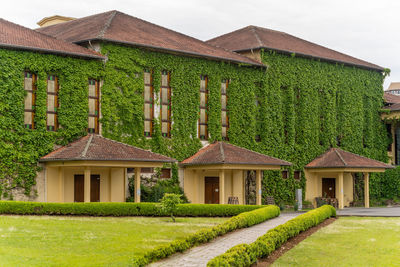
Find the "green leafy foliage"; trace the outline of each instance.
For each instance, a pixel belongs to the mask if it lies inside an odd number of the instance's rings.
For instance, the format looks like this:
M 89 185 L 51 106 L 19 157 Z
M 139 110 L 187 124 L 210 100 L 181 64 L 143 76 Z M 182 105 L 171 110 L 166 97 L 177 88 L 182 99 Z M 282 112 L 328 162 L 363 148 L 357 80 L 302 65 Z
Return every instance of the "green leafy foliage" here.
M 208 229 L 201 230 L 193 234 L 182 240 L 177 240 L 165 245 L 159 247 L 145 254 L 144 256 L 135 258 L 133 262 L 133 266 L 144 266 L 150 263 L 169 256 L 177 252 L 181 252 L 196 245 L 208 242 L 217 237 L 225 234 L 234 230 L 254 225 L 275 217 L 279 216 L 280 212 L 279 208 L 276 206 L 266 206 L 253 210 L 254 211 L 244 212 L 231 218 L 223 223 Z M 218 205 L 221 206 L 230 206 L 228 205 Z M 209 206 L 205 204 L 201 204 L 204 206 Z M 233 207 L 238 205 L 229 205 Z
M 336 211 L 332 206 L 326 205 L 324 206 L 301 215 L 289 221 L 270 230 L 264 235 L 260 237 L 254 242 L 250 244 L 240 244 L 231 248 L 223 254 L 216 257 L 209 261 L 207 265 L 211 267 L 216 266 L 251 266 L 258 258 L 267 257 L 272 252 L 278 248 L 289 239 L 310 228 L 317 225 L 327 219 L 336 216 Z
M 174 212 L 175 213 L 176 213 L 177 207 L 177 205 L 181 203 L 181 195 L 177 194 L 166 193 L 161 200 L 160 205 L 163 212 L 170 215 L 173 222 L 175 222 Z
M 384 75 L 376 71 L 330 63 L 267 51 L 263 51 L 261 56 L 268 69 L 227 63 L 205 59 L 168 54 L 103 42 L 101 52 L 108 57 L 106 62 L 78 59 L 20 51 L 0 50 L 0 87 L 0 156 L 1 160 L 0 189 L 3 197 L 9 197 L 10 188 L 23 188 L 29 196 L 39 168 L 37 162 L 39 158 L 52 150 L 55 144 L 65 144 L 86 134 L 88 107 L 87 100 L 88 88 L 87 81 L 89 77 L 104 80 L 101 94 L 102 132 L 105 137 L 158 152 L 181 160 L 194 154 L 202 146 L 197 136 L 197 124 L 199 116 L 199 99 L 200 75 L 207 75 L 209 95 L 208 104 L 208 128 L 210 135 L 209 141 L 221 140 L 221 81 L 228 78 L 229 142 L 253 150 L 293 162 L 294 166 L 289 169 L 289 179 L 282 179 L 279 171 L 265 172 L 263 183 L 263 195 L 273 195 L 277 202 L 293 203 L 295 188 L 305 188 L 305 176 L 298 181 L 293 178 L 294 170 L 301 170 L 306 164 L 331 146 L 339 146 L 346 150 L 383 161 L 387 161 L 386 148 L 389 141 L 379 114 L 382 104 L 382 86 Z M 143 70 L 151 70 L 153 74 L 153 85 L 155 92 L 159 92 L 162 69 L 171 72 L 172 104 L 172 120 L 171 138 L 162 138 L 159 119 L 155 118 L 152 139 L 143 136 L 144 125 Z M 48 73 L 58 75 L 61 87 L 60 94 L 59 122 L 62 127 L 56 132 L 46 132 L 46 78 Z M 23 77 L 24 69 L 38 74 L 36 116 L 36 130 L 30 130 L 23 127 L 24 100 Z M 379 197 L 387 194 L 384 175 L 371 175 L 371 197 Z M 160 185 L 159 199 L 165 193 Z M 260 142 L 256 142 L 256 136 L 260 136 Z
M 36 183 L 36 175 L 40 168 L 37 163 L 39 158 L 53 150 L 55 144 L 65 144 L 85 134 L 88 121 L 88 78 L 99 79 L 102 75 L 102 62 L 95 60 L 88 60 L 29 52 L 0 49 L 0 163 L 1 172 L 0 177 L 0 196 L 11 198 L 10 191 L 15 188 L 23 188 L 26 195 L 30 195 L 32 186 Z M 61 128 L 56 132 L 46 131 L 47 86 L 46 82 L 48 73 L 58 76 L 60 84 L 58 118 Z M 29 71 L 38 75 L 37 84 L 35 112 L 35 130 L 24 129 L 24 99 L 25 95 L 24 84 L 24 71 Z
M 161 210 L 158 203 L 114 203 L 110 202 L 106 203 L 46 203 L 35 202 L 14 201 L 0 201 L 0 214 L 29 215 L 74 215 L 97 216 L 169 216 L 166 212 Z M 241 213 L 251 211 L 266 206 L 246 205 L 227 205 L 187 204 L 178 204 L 176 210 L 173 215 L 181 217 L 187 216 L 194 217 L 218 217 L 235 216 Z

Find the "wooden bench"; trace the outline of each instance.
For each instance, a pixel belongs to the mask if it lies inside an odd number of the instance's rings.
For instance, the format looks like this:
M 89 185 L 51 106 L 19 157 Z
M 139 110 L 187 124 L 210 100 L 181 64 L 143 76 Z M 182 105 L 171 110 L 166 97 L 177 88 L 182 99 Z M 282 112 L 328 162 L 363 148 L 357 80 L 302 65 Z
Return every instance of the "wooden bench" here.
M 228 197 L 228 204 L 239 204 L 239 202 L 238 197 Z
M 275 201 L 273 196 L 267 196 L 266 199 L 266 204 L 269 205 L 275 205 Z

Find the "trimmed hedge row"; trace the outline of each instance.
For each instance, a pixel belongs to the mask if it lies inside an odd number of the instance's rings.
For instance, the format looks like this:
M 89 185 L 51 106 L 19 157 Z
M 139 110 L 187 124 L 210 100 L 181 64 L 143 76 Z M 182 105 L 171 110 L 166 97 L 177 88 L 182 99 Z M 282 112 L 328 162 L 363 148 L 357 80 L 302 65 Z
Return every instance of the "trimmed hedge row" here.
M 46 203 L 34 202 L 12 201 L 0 201 L 0 214 L 29 215 L 70 215 L 93 216 L 169 216 L 162 211 L 157 203 Z M 230 205 L 208 204 L 179 204 L 176 213 L 173 215 L 182 217 L 186 216 L 199 217 L 215 217 L 234 216 L 244 212 L 255 210 L 266 206 L 246 205 Z
M 220 236 L 237 229 L 248 227 L 262 222 L 280 215 L 280 209 L 276 206 L 266 206 L 251 211 L 245 212 L 231 218 L 223 223 L 208 229 L 200 230 L 193 234 L 182 240 L 177 240 L 165 245 L 160 246 L 144 254 L 144 255 L 133 260 L 133 266 L 144 266 L 150 263 L 167 257 L 177 252 L 181 252 L 196 245 L 208 242 L 218 236 Z M 224 205 L 216 205 L 220 207 Z
M 324 205 L 322 207 L 312 210 L 293 219 L 268 231 L 266 234 L 260 237 L 254 242 L 250 244 L 240 244 L 231 248 L 224 253 L 210 260 L 207 265 L 208 267 L 223 266 L 249 266 L 254 263 L 259 258 L 265 257 L 278 248 L 289 239 L 310 228 L 317 225 L 325 220 L 325 219 L 336 216 L 336 211 L 332 206 Z

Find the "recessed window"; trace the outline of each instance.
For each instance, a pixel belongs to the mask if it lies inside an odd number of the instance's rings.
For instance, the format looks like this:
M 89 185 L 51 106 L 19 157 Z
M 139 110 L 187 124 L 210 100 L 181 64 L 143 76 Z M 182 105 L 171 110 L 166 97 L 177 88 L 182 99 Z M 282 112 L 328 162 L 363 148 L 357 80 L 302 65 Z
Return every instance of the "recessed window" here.
M 294 171 L 294 179 L 296 180 L 300 180 L 301 178 L 301 171 Z
M 24 89 L 26 93 L 26 95 L 24 101 L 24 124 L 25 128 L 32 129 L 36 128 L 35 127 L 34 123 L 35 113 L 36 91 L 36 75 L 28 71 L 24 71 Z
M 207 76 L 202 75 L 200 78 L 200 116 L 198 126 L 198 132 L 199 138 L 203 140 L 207 140 L 208 138 L 208 80 Z
M 59 105 L 58 97 L 59 87 L 58 77 L 54 75 L 48 75 L 47 80 L 47 119 L 46 117 L 47 129 L 49 131 L 56 131 L 58 127 L 58 120 L 57 113 Z
M 99 121 L 100 111 L 99 98 L 100 92 L 99 87 L 99 83 L 97 80 L 93 79 L 89 79 L 89 91 L 88 98 L 89 104 L 88 125 L 88 132 L 90 133 L 94 133 L 98 134 L 99 132 Z
M 152 168 L 141 168 L 141 173 L 153 173 L 154 171 L 154 169 Z
M 170 72 L 166 71 L 162 71 L 161 79 L 160 98 L 160 106 L 161 128 L 161 132 L 163 137 L 171 137 L 171 97 L 170 76 Z
M 289 176 L 289 174 L 288 170 L 284 170 L 281 172 L 282 176 L 283 179 L 287 179 Z
M 152 136 L 153 129 L 154 107 L 154 92 L 152 83 L 153 81 L 152 73 L 149 71 L 145 71 L 144 74 L 144 134 L 147 138 Z
M 164 179 L 168 179 L 171 178 L 171 169 L 163 168 L 162 170 L 161 168 L 161 173 L 160 178 Z
M 227 80 L 222 80 L 221 83 L 221 114 L 222 134 L 222 139 L 225 140 L 229 140 L 228 136 L 229 122 L 227 105 L 228 101 L 228 97 L 227 92 L 229 81 Z

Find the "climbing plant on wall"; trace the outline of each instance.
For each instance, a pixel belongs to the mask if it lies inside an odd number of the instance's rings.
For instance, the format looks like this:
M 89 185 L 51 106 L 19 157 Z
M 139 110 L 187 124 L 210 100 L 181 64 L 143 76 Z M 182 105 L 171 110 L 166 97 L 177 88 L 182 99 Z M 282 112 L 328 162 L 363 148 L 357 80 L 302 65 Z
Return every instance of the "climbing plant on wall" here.
M 262 94 L 266 105 L 261 130 L 262 139 L 258 147 L 261 152 L 293 162 L 294 166 L 290 171 L 293 178 L 293 169 L 302 170 L 305 165 L 330 147 L 337 147 L 378 160 L 387 161 L 386 149 L 388 140 L 384 125 L 381 120 L 379 112 L 383 101 L 383 92 L 382 87 L 384 75 L 380 72 L 337 64 L 324 62 L 314 59 L 298 57 L 294 54 L 290 55 L 279 54 L 272 51 L 262 51 L 262 61 L 270 67 L 265 76 Z M 294 188 L 305 188 L 304 174 L 299 182 L 292 179 L 283 180 L 278 172 L 271 172 L 264 176 L 265 195 L 272 194 L 280 200 L 288 202 L 294 200 Z M 380 191 L 378 182 L 380 175 L 371 175 L 371 188 Z
M 228 79 L 229 142 L 276 157 L 293 162 L 294 166 L 289 171 L 289 179 L 282 179 L 280 172 L 265 172 L 263 184 L 265 195 L 275 195 L 277 200 L 289 202 L 293 200 L 295 187 L 305 188 L 304 174 L 299 181 L 294 179 L 294 170 L 302 170 L 303 166 L 331 146 L 339 146 L 347 150 L 380 160 L 386 161 L 387 134 L 378 112 L 382 104 L 382 89 L 383 75 L 379 72 L 266 51 L 262 51 L 262 59 L 269 69 L 164 53 L 108 43 L 102 43 L 101 52 L 108 57 L 106 63 L 100 61 L 77 59 L 28 52 L 0 50 L 0 83 L 0 153 L 2 169 L 0 189 L 4 197 L 10 188 L 21 187 L 29 194 L 38 171 L 37 160 L 53 149 L 55 144 L 64 144 L 86 134 L 88 105 L 87 100 L 88 78 L 100 78 L 104 81 L 101 91 L 102 134 L 106 137 L 155 151 L 181 160 L 193 154 L 202 146 L 197 136 L 197 123 L 199 118 L 200 86 L 200 75 L 206 75 L 208 79 L 208 119 L 209 141 L 221 140 L 221 80 Z M 170 72 L 172 119 L 171 138 L 162 137 L 159 119 L 155 117 L 152 138 L 144 138 L 144 101 L 143 97 L 144 83 L 143 70 L 151 70 L 153 74 L 153 86 L 156 93 L 160 90 L 162 70 Z M 57 132 L 46 132 L 46 82 L 43 78 L 50 72 L 58 75 L 61 87 L 60 92 L 59 122 L 61 127 Z M 30 130 L 23 127 L 24 101 L 23 70 L 35 72 L 39 77 L 37 82 L 36 129 Z M 374 178 L 379 176 L 371 176 L 371 188 L 374 188 Z
M 94 60 L 88 60 L 29 52 L 0 49 L 0 169 L 0 197 L 12 198 L 11 191 L 16 188 L 22 188 L 26 195 L 32 195 L 31 188 L 36 182 L 35 178 L 39 169 L 38 159 L 52 150 L 55 144 L 65 144 L 86 133 L 88 108 L 88 78 L 100 78 L 102 74 L 102 62 Z M 60 128 L 57 132 L 46 131 L 47 87 L 46 81 L 48 74 L 58 75 L 60 85 L 58 117 Z M 26 93 L 24 89 L 24 71 L 29 71 L 37 75 L 36 89 L 35 118 L 34 116 L 35 129 L 24 129 L 24 98 Z

